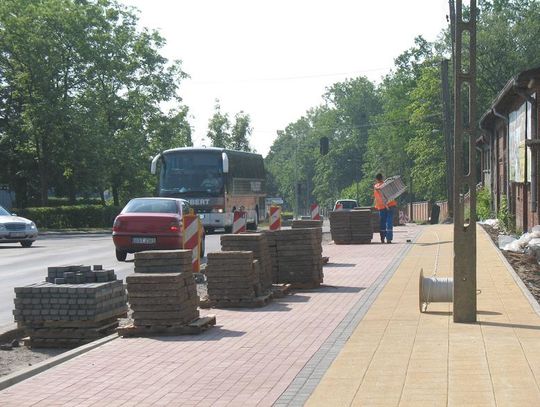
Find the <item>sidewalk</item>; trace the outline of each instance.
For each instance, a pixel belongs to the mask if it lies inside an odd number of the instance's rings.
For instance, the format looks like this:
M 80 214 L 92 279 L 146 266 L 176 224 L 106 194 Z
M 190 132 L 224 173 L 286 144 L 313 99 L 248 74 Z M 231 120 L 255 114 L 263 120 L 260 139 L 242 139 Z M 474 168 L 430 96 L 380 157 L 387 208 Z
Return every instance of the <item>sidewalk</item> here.
M 540 406 L 540 319 L 484 231 L 478 227 L 478 288 L 482 291 L 478 296 L 478 324 L 456 324 L 452 322 L 451 304 L 430 304 L 427 313 L 420 314 L 418 310 L 418 275 L 421 267 L 428 276 L 436 268 L 439 276 L 450 276 L 452 268 L 452 225 L 425 227 L 424 232 L 326 373 L 316 390 L 309 399 L 307 406 Z
M 268 406 L 302 405 L 317 406 L 540 406 L 540 318 L 486 234 L 478 227 L 478 324 L 453 324 L 450 304 L 430 304 L 426 314 L 418 311 L 418 276 L 421 267 L 428 276 L 436 269 L 439 276 L 450 276 L 452 269 L 452 224 L 413 228 L 422 234 L 414 244 L 405 244 L 406 233 L 398 233 L 394 245 L 325 246 L 324 251 L 332 263 L 325 270 L 326 289 L 296 292 L 261 309 L 237 310 L 216 310 L 218 326 L 199 336 L 118 339 L 0 392 L 0 406 L 52 405 L 95 406 L 189 406 L 193 405 Z
M 254 405 L 271 406 L 281 396 L 292 400 L 300 397 L 305 401 L 374 299 L 397 264 L 401 255 L 412 246 L 404 242 L 409 236 L 405 228 L 398 228 L 394 245 L 377 244 L 350 246 L 324 245 L 324 255 L 330 257 L 330 264 L 324 268 L 326 287 L 317 290 L 301 291 L 273 302 L 266 307 L 258 309 L 212 310 L 201 314 L 216 313 L 218 325 L 203 334 L 196 336 L 118 339 L 113 341 L 0 392 L 0 406 L 54 405 L 93 406 L 139 406 L 162 405 L 170 406 L 211 405 Z M 313 376 L 311 380 L 302 380 L 301 375 Z M 421 229 L 413 226 L 414 231 Z

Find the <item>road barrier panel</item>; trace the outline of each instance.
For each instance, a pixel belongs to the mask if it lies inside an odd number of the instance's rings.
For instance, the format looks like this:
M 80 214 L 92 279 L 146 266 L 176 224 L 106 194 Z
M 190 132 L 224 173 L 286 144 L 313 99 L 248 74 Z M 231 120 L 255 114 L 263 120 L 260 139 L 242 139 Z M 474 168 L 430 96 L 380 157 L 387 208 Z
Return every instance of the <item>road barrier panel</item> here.
M 281 207 L 279 206 L 271 206 L 270 209 L 270 222 L 269 229 L 273 231 L 282 229 L 281 228 Z
M 318 204 L 316 203 L 313 204 L 312 203 L 310 207 L 311 211 L 311 219 L 314 220 L 320 220 L 321 218 L 320 213 L 320 209 Z
M 183 216 L 183 249 L 192 249 L 192 260 L 193 272 L 198 273 L 200 270 L 200 253 L 201 247 L 202 227 L 199 216 L 194 214 L 188 214 Z
M 245 233 L 247 229 L 247 212 L 243 211 L 235 211 L 233 217 L 233 222 L 232 233 L 235 234 L 241 233 Z

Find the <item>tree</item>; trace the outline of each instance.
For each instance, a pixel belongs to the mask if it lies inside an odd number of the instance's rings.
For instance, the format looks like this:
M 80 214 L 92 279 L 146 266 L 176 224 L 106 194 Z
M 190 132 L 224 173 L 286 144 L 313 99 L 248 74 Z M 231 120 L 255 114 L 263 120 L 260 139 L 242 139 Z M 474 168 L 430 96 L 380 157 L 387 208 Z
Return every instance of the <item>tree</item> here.
M 250 125 L 251 120 L 249 114 L 246 114 L 242 111 L 235 115 L 235 121 L 232 127 L 231 132 L 231 141 L 230 148 L 234 150 L 243 151 L 251 151 L 249 144 L 249 138 L 252 132 L 252 128 Z
M 136 193 L 147 193 L 145 186 L 149 178 L 148 157 L 167 146 L 167 142 L 191 144 L 190 131 L 186 118 L 187 108 L 181 106 L 178 94 L 179 83 L 185 76 L 178 61 L 169 62 L 159 54 L 166 41 L 156 32 L 137 29 L 137 17 L 132 11 L 111 0 L 87 1 L 65 0 L 45 0 L 38 2 L 27 0 L 6 0 L 0 4 L 0 149 L 10 149 L 7 178 L 17 192 L 17 201 L 24 204 L 38 192 L 44 205 L 51 189 L 75 199 L 76 195 L 102 193 L 106 189 L 112 189 L 116 204 Z M 158 132 L 156 122 L 163 128 L 178 126 L 183 135 L 181 141 L 176 137 L 152 139 Z M 171 112 L 162 112 L 163 101 L 173 105 Z M 20 162 L 27 163 L 21 171 Z M 34 185 L 33 180 L 39 180 L 39 186 Z
M 213 147 L 227 148 L 231 145 L 230 121 L 227 113 L 223 114 L 220 107 L 219 100 L 216 100 L 215 109 L 213 116 L 209 120 L 207 136 L 210 140 Z

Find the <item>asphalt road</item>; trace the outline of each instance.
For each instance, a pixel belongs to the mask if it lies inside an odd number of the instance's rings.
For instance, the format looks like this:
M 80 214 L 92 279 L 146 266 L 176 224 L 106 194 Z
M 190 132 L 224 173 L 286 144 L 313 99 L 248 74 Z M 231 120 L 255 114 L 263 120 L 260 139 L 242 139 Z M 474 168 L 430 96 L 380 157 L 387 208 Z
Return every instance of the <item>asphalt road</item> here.
M 14 323 L 12 312 L 13 308 L 14 288 L 43 281 L 47 274 L 47 267 L 65 265 L 101 265 L 108 269 L 113 268 L 119 279 L 125 279 L 126 275 L 133 273 L 133 255 L 128 255 L 127 262 L 120 262 L 116 260 L 114 249 L 111 236 L 107 234 L 87 234 L 83 235 L 50 235 L 40 236 L 31 248 L 23 248 L 18 244 L 0 244 L 0 301 L 0 333 Z M 220 251 L 220 244 L 219 235 L 215 234 L 206 236 L 206 252 Z

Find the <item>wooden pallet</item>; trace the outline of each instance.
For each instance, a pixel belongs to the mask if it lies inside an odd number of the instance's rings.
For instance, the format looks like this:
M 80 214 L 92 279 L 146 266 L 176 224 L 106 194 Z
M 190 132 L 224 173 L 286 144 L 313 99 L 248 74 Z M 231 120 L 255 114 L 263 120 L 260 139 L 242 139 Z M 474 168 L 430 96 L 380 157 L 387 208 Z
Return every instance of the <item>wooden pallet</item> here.
M 201 300 L 199 304 L 199 308 L 258 308 L 262 307 L 266 305 L 271 301 L 272 297 L 272 292 L 256 297 L 243 299 L 239 300 L 224 300 L 214 301 L 207 298 Z
M 272 287 L 272 297 L 275 298 L 281 298 L 288 294 L 289 294 L 291 286 L 290 284 L 273 284 Z
M 352 240 L 344 241 L 334 240 L 334 244 L 339 245 L 350 245 L 365 244 L 369 244 L 371 243 L 371 239 L 367 240 Z
M 158 326 L 154 325 L 150 326 L 136 326 L 132 324 L 123 327 L 117 328 L 118 334 L 123 337 L 163 336 L 169 336 L 188 335 L 199 334 L 210 328 L 212 326 L 216 324 L 216 316 L 212 314 L 197 319 L 186 325 L 168 325 Z

